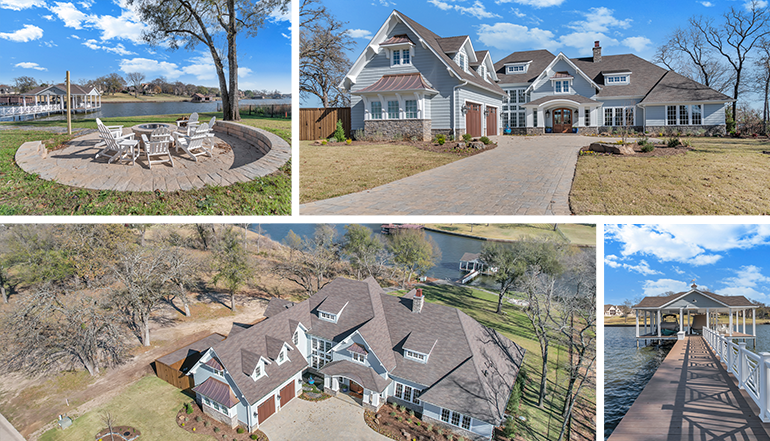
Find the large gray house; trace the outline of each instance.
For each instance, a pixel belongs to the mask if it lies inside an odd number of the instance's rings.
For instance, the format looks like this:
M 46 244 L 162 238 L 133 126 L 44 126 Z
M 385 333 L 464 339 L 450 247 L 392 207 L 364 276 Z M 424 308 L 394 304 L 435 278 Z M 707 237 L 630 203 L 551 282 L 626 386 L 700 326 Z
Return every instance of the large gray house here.
M 555 55 L 546 50 L 514 52 L 493 65 L 488 51 L 475 51 L 469 36 L 439 37 L 400 12 L 394 10 L 355 62 L 339 86 L 351 93 L 351 128 L 364 130 L 368 137 L 379 132 L 382 136 L 404 135 L 427 139 L 438 133 L 492 135 L 504 133 L 537 134 L 548 132 L 593 134 L 618 130 L 622 128 L 653 133 L 674 132 L 697 134 L 725 134 L 725 105 L 734 100 L 715 90 L 631 54 L 603 56 L 599 41 L 595 42 L 592 58 L 569 58 L 562 53 Z
M 349 393 L 364 407 L 375 410 L 388 401 L 395 402 L 420 412 L 424 421 L 443 426 L 472 439 L 490 439 L 495 426 L 500 425 L 525 352 L 521 347 L 496 331 L 484 326 L 455 308 L 424 302 L 423 292 L 417 288 L 401 298 L 386 294 L 373 278 L 362 281 L 337 278 L 305 301 L 296 304 L 278 299 L 271 300 L 265 312 L 266 319 L 247 329 L 234 328 L 227 339 L 212 346 L 188 372 L 194 376 L 196 398 L 206 413 L 232 426 L 241 425 L 252 431 L 301 392 L 301 377 L 307 370 L 324 377 L 324 390 L 329 394 Z

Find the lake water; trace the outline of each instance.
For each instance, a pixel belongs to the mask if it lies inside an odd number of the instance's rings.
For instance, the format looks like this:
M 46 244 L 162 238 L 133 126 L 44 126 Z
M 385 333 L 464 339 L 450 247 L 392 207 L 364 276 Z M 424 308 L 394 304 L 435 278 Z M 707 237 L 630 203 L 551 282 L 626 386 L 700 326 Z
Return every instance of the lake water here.
M 189 114 L 195 112 L 216 112 L 221 105 L 221 101 L 216 102 L 201 103 L 183 102 L 148 102 L 126 103 L 103 103 L 102 107 L 99 111 L 85 114 L 81 113 L 73 114 L 73 120 L 118 117 L 153 115 L 180 114 Z M 291 104 L 291 98 L 284 99 L 244 100 L 239 101 L 240 106 L 254 105 Z M 66 115 L 58 114 L 47 118 L 39 118 L 39 120 L 66 120 Z
M 605 418 L 604 435 L 606 440 L 647 384 L 670 350 L 670 346 L 657 348 L 651 346 L 636 348 L 635 335 L 635 326 L 625 327 L 605 327 L 605 344 L 604 348 L 605 360 Z M 770 352 L 770 325 L 757 325 L 757 348 L 752 348 L 749 342 L 747 347 L 757 352 Z M 751 334 L 751 326 L 747 324 L 747 330 Z

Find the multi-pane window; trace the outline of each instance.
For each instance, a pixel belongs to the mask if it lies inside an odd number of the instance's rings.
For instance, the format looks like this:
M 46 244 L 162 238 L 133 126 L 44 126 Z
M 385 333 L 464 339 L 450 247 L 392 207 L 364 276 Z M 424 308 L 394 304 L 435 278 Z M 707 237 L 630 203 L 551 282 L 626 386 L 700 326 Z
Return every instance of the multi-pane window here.
M 393 53 L 393 65 L 400 65 L 401 63 L 401 51 L 399 50 L 394 50 Z
M 563 80 L 565 81 L 554 81 L 554 92 L 557 93 L 570 93 L 570 84 L 568 80 Z
M 584 125 L 587 126 L 591 126 L 591 121 L 590 108 L 586 108 L 585 110 L 585 114 Z
M 254 378 L 258 378 L 261 376 L 262 372 L 261 366 L 259 365 L 257 365 L 254 372 Z
M 445 422 L 449 422 L 451 412 L 447 409 L 442 409 L 441 416 L 441 420 Z
M 420 404 L 420 400 L 418 398 L 420 395 L 420 390 L 412 388 L 412 387 L 396 382 L 395 397 L 411 403 Z
M 299 339 L 299 332 L 297 329 L 293 335 L 293 339 L 292 340 L 295 346 L 298 345 Z
M 332 361 L 332 342 L 327 341 L 315 337 L 311 337 L 311 358 L 310 363 L 313 368 L 319 369 L 327 363 Z
M 667 106 L 667 125 L 677 125 L 677 117 L 676 106 Z
M 459 425 L 461 414 L 457 413 L 458 412 L 453 412 L 452 414 L 451 423 L 452 425 L 459 426 Z
M 634 109 L 631 107 L 626 107 L 625 110 L 625 124 L 628 126 L 633 126 L 634 124 Z
M 628 76 L 626 75 L 612 75 L 614 76 L 609 76 L 605 77 L 605 84 L 611 85 L 616 84 L 624 84 L 628 83 Z
M 462 420 L 462 428 L 467 429 L 465 430 L 470 430 L 471 417 L 463 415 Z
M 377 101 L 374 101 L 370 103 L 370 115 L 371 119 L 382 119 L 382 109 L 381 102 Z
M 388 101 L 388 119 L 399 119 L 399 105 L 398 101 Z
M 285 352 L 283 349 L 279 354 L 278 358 L 277 360 L 280 365 L 285 359 Z
M 410 53 L 409 49 L 406 49 L 402 50 L 402 64 L 410 64 L 411 62 L 410 57 Z
M 334 322 L 336 322 L 336 315 L 325 312 L 319 311 L 319 317 L 324 320 Z
M 352 353 L 352 358 L 356 361 L 361 363 L 365 363 L 366 357 L 365 355 L 358 353 Z
M 525 93 L 525 89 L 521 88 L 522 89 L 511 89 L 507 90 L 507 97 L 503 107 L 503 122 L 507 128 L 518 127 L 526 127 L 526 114 L 522 104 L 527 103 L 527 97 Z
M 693 125 L 698 125 L 702 124 L 702 120 L 701 105 L 692 105 L 692 116 L 691 121 Z
M 604 123 L 605 126 L 612 126 L 613 124 L 613 108 L 605 108 L 604 111 L 605 114 Z
M 513 66 L 507 66 L 507 72 L 510 73 L 521 73 L 526 72 L 526 65 L 515 65 Z
M 634 108 L 630 106 L 628 107 L 614 107 L 604 108 L 604 126 L 634 126 Z
M 426 356 L 425 355 L 421 353 L 408 350 L 405 349 L 404 352 L 406 357 L 409 358 L 419 361 L 424 362 L 426 358 Z
M 689 106 L 688 106 L 683 105 L 679 106 L 679 124 L 682 125 L 688 125 L 690 124 L 689 117 Z
M 471 422 L 471 417 L 446 409 L 442 409 L 441 414 L 441 420 L 448 423 L 458 427 L 462 427 L 463 429 L 470 430 Z
M 465 71 L 467 71 L 467 59 L 464 53 L 460 52 L 458 55 L 458 63 L 461 68 Z
M 417 106 L 417 101 L 415 100 L 406 100 L 405 103 L 405 108 L 406 118 L 409 119 L 415 119 L 418 117 Z

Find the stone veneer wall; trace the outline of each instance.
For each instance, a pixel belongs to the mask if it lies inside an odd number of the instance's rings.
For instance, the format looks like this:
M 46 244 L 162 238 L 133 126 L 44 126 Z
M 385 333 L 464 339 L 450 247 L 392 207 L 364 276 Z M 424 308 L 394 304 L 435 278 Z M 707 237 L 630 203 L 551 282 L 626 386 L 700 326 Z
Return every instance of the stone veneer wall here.
M 452 133 L 452 129 L 431 129 L 432 138 L 439 134 L 443 134 L 444 136 L 448 138 Z
M 365 120 L 365 137 L 372 138 L 379 136 L 389 139 L 400 136 L 407 137 L 414 137 L 423 141 L 429 141 L 432 139 L 431 130 L 431 120 L 425 119 L 400 119 L 398 120 Z
M 682 126 L 647 126 L 646 131 L 653 135 L 657 135 L 662 132 L 666 136 L 672 136 L 681 133 L 682 135 L 705 136 L 726 136 L 726 125 L 721 125 Z
M 618 133 L 624 130 L 628 131 L 630 133 L 643 133 L 645 129 L 641 126 L 630 126 L 626 127 L 608 126 L 599 126 L 595 134 L 607 134 L 611 135 L 615 132 Z
M 487 441 L 490 439 L 470 431 L 451 425 L 450 425 L 442 421 L 423 415 L 421 419 L 425 425 L 429 423 L 436 427 L 440 427 L 444 429 L 458 434 L 462 436 L 467 440 L 480 441 Z
M 291 158 L 291 149 L 288 143 L 278 136 L 269 132 L 258 129 L 257 128 L 229 121 L 216 121 L 213 130 L 239 139 L 250 144 L 259 150 L 263 155 L 276 154 L 283 156 L 285 154 L 286 158 L 283 162 Z
M 204 413 L 209 416 L 216 420 L 224 423 L 230 425 L 231 428 L 234 428 L 238 426 L 237 411 L 235 416 L 230 417 L 208 406 L 203 403 L 200 403 Z

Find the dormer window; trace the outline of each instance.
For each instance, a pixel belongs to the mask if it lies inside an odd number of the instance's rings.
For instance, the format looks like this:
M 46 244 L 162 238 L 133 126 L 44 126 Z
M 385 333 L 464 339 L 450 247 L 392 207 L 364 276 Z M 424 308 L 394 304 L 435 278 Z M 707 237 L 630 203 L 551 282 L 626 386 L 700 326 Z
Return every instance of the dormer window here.
M 318 317 L 323 320 L 328 322 L 337 323 L 340 317 L 348 303 L 347 299 L 336 296 L 325 299 L 322 304 L 318 308 Z M 399 101 L 388 101 L 388 119 L 399 119 Z
M 293 338 L 292 340 L 295 346 L 297 346 L 299 342 L 299 330 L 296 330 L 294 334 L 293 333 Z
M 405 358 L 409 359 L 423 363 L 427 363 L 427 355 L 422 353 L 404 349 L 404 354 Z
M 253 376 L 253 377 L 255 380 L 261 377 L 263 373 L 263 372 L 261 364 L 258 364 L 255 369 Z
M 277 363 L 280 365 L 281 364 L 286 360 L 286 356 L 285 354 L 286 350 L 284 348 L 279 354 L 277 359 Z
M 353 353 L 352 356 L 353 360 L 363 364 L 366 360 L 366 356 L 362 354 L 357 353 Z
M 555 81 L 554 84 L 554 92 L 557 93 L 569 93 L 570 91 L 570 86 L 569 81 Z
M 379 45 L 389 51 L 389 57 L 391 61 L 391 66 L 411 65 L 413 56 L 412 49 L 414 44 L 406 34 L 399 35 L 394 35 Z
M 327 321 L 335 323 L 337 322 L 337 318 L 336 314 L 326 313 L 328 312 L 319 311 L 319 318 L 320 318 Z
M 462 70 L 467 72 L 467 59 L 466 55 L 462 52 L 461 52 L 459 53 L 458 54 L 458 64 L 462 69 Z
M 612 74 L 604 74 L 605 85 L 626 85 L 630 83 L 630 73 L 616 73 Z

